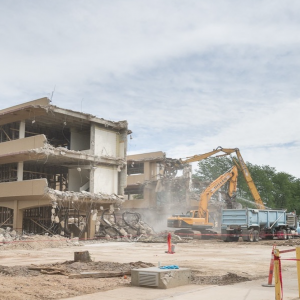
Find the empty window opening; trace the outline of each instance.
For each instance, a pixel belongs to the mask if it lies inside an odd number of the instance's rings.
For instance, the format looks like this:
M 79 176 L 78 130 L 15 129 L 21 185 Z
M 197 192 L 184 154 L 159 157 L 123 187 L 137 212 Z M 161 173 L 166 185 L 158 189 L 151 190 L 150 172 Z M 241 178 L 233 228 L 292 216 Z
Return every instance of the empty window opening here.
M 17 181 L 17 163 L 12 163 L 10 164 L 6 164 L 0 165 L 0 182 L 10 182 Z
M 127 173 L 128 175 L 139 174 L 144 174 L 144 164 L 145 163 L 141 162 L 128 161 L 127 166 Z
M 35 164 L 27 162 L 24 163 L 23 180 L 29 180 L 45 178 L 47 179 L 49 188 L 56 189 L 54 190 L 67 191 L 68 189 L 68 168 L 61 166 L 48 165 L 40 164 Z
M 11 123 L 0 126 L 0 143 L 5 142 L 17 139 L 19 138 L 19 122 L 15 122 Z
M 5 207 L 0 207 L 0 228 L 13 227 L 13 209 L 12 209 Z

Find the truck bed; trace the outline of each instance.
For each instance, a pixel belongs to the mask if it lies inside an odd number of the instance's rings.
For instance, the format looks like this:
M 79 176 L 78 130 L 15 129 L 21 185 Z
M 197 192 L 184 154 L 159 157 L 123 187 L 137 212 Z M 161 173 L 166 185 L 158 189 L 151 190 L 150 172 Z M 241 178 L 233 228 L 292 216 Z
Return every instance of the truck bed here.
M 266 228 L 284 226 L 286 225 L 286 210 L 267 210 L 253 209 L 247 208 L 245 209 L 226 209 L 222 210 L 222 220 L 221 224 L 222 228 L 229 226 L 236 226 L 245 227 L 256 226 L 262 228 Z

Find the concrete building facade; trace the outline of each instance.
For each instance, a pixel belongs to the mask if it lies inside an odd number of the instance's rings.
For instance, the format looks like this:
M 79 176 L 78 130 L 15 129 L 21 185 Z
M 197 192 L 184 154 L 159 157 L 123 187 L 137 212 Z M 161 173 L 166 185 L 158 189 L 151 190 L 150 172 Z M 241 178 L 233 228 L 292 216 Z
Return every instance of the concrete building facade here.
M 157 201 L 157 185 L 162 176 L 162 164 L 165 159 L 165 153 L 160 151 L 155 152 L 132 155 L 127 155 L 127 187 L 125 190 L 126 201 L 122 204 L 122 209 L 149 208 L 156 208 L 158 204 Z
M 100 210 L 113 210 L 124 202 L 123 196 L 126 185 L 127 170 L 126 166 L 127 136 L 130 132 L 126 121 L 114 122 L 83 113 L 65 109 L 54 106 L 47 97 L 13 106 L 0 111 L 0 227 L 12 227 L 16 230 L 31 233 L 37 233 L 46 232 L 67 235 L 93 237 L 99 224 L 97 217 Z

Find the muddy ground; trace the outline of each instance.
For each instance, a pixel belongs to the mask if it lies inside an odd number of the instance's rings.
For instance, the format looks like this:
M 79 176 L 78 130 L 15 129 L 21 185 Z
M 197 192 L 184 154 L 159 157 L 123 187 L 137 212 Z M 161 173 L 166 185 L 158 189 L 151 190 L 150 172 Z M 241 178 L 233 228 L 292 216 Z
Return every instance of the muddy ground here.
M 8 245 L 0 250 L 0 300 L 11 300 L 60 299 L 112 289 L 124 286 L 130 286 L 130 275 L 108 278 L 69 278 L 69 274 L 77 274 L 81 272 L 100 271 L 128 272 L 133 268 L 156 266 L 158 262 L 162 265 L 176 264 L 182 267 L 188 267 L 192 269 L 192 283 L 199 285 L 225 285 L 262 278 L 266 282 L 268 275 L 271 251 L 274 244 L 280 249 L 292 249 L 300 244 L 300 239 L 285 241 L 261 241 L 257 243 L 250 243 L 242 242 L 226 243 L 220 240 L 195 240 L 175 245 L 175 254 L 166 254 L 167 245 L 163 243 L 138 243 L 110 242 L 69 247 L 45 248 L 38 247 L 36 250 L 14 245 L 11 250 Z M 75 251 L 87 251 L 91 253 L 92 261 L 87 263 L 75 262 L 72 259 Z M 286 262 L 282 269 L 296 268 L 292 263 Z M 31 270 L 33 267 L 39 267 L 43 270 L 48 270 L 49 274 L 44 274 L 39 270 Z M 59 274 L 50 274 L 54 269 L 63 270 Z

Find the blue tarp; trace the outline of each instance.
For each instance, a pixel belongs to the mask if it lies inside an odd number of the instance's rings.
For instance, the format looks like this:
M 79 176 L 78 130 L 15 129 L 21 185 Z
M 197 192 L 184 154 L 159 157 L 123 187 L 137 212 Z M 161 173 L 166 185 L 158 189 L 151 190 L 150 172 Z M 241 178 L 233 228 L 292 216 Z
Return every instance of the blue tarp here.
M 179 269 L 179 266 L 175 265 L 170 265 L 168 266 L 164 266 L 158 267 L 161 269 Z

